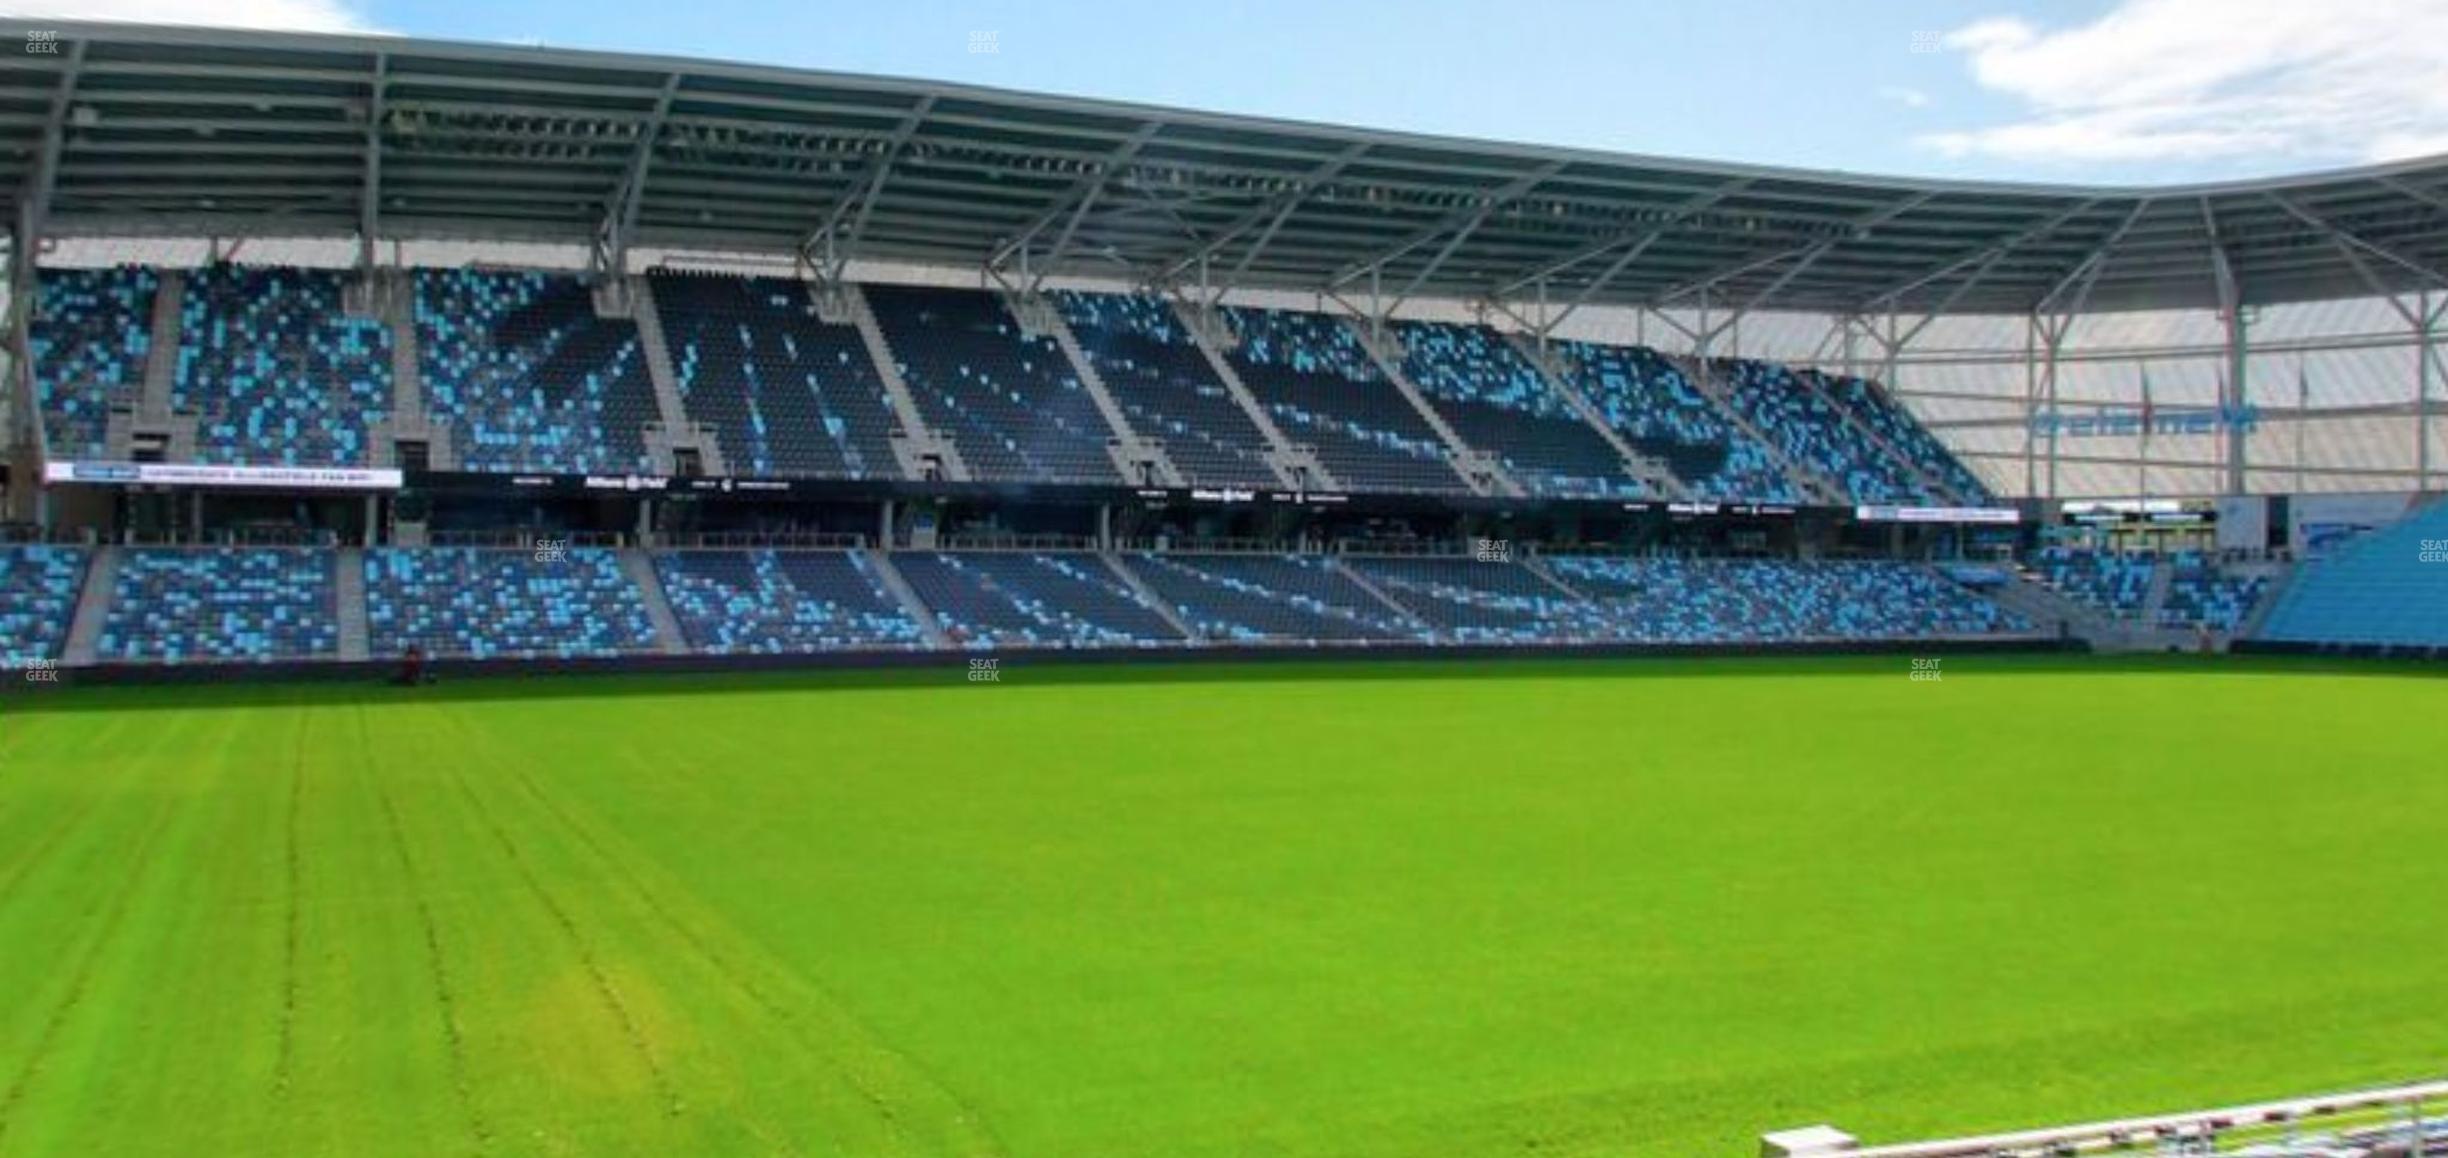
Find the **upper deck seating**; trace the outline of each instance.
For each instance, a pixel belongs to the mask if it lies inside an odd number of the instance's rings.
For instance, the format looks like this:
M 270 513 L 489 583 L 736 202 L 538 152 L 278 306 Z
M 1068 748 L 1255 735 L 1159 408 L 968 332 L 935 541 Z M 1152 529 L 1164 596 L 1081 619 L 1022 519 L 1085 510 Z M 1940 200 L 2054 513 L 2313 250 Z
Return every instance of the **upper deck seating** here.
M 1114 435 L 1054 339 L 1028 336 L 999 299 L 985 291 L 871 284 L 864 292 L 928 426 L 952 439 L 974 476 L 986 481 L 1115 485 L 1122 481 L 1106 448 Z
M 590 473 L 651 471 L 643 436 L 645 423 L 660 420 L 641 342 L 631 320 L 597 316 L 589 287 L 575 277 L 557 274 L 460 269 L 425 269 L 414 274 L 418 356 L 428 416 L 448 425 L 460 468 L 469 471 Z
M 1277 487 L 1281 482 L 1267 463 L 1268 440 L 1216 375 L 1194 339 L 1161 298 L 1138 294 L 1064 292 L 1051 295 L 1090 361 L 1136 432 L 1162 442 L 1168 457 L 1192 486 Z
M 61 459 L 99 459 L 106 456 L 108 417 L 113 408 L 134 408 L 138 403 L 152 349 L 151 317 L 161 277 L 154 269 L 140 265 L 89 269 L 42 269 L 38 276 L 38 294 L 30 325 L 32 360 L 51 457 Z
M 1348 491 L 1467 493 L 1470 488 L 1454 470 L 1444 443 L 1376 364 L 1356 336 L 1341 320 L 1322 314 L 1226 306 L 1224 314 L 1240 341 L 1228 357 L 1236 373 L 1288 440 L 1312 446 L 1323 465 Z
M 181 305 L 181 342 L 171 400 L 174 411 L 197 415 L 197 458 L 212 463 L 300 466 L 362 466 L 370 463 L 370 429 L 387 417 L 393 405 L 392 334 L 381 319 L 349 317 L 343 309 L 344 274 L 335 271 L 218 265 L 189 272 Z
M 1624 471 L 1621 455 L 1545 379 L 1536 367 L 1490 327 L 1401 321 L 1394 328 L 1405 349 L 1404 373 L 1466 445 L 1497 455 L 1508 473 L 1535 496 L 1645 498 L 1650 489 Z
M 796 476 L 861 479 L 902 477 L 890 438 L 898 425 L 890 399 L 855 325 L 823 323 L 803 283 L 775 278 L 750 278 L 704 273 L 656 272 L 649 277 L 678 389 L 689 417 L 714 429 L 729 474 L 744 476 Z
M 1664 462 L 1697 497 L 1710 500 L 1797 503 L 1803 498 L 1800 489 L 1777 469 L 1763 446 L 1748 434 L 1728 421 L 1677 366 L 1651 349 L 1570 341 L 1559 344 L 1573 384 L 1629 445 Z

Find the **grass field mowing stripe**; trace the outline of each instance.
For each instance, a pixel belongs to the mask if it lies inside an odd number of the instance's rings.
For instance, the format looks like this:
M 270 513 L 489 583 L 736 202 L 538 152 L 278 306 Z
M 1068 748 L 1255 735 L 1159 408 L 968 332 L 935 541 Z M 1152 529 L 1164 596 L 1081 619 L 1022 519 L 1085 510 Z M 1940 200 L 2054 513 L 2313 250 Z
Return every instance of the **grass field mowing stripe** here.
M 816 971 L 778 961 L 756 944 L 748 944 L 737 956 L 756 958 L 777 1004 L 799 1015 L 776 1019 L 792 1028 L 796 1040 L 880 1114 L 895 1137 L 909 1141 L 919 1152 L 979 1156 L 1010 1152 L 990 1114 L 952 1090 L 923 1060 L 890 1042 Z M 772 752 L 756 750 L 754 730 L 709 727 L 685 756 L 685 765 L 646 759 L 635 746 L 617 745 L 578 758 L 578 766 L 630 772 L 623 780 L 649 787 L 639 797 L 698 793 L 726 783 L 718 774 L 726 768 L 753 767 Z M 518 769 L 569 767 L 572 753 L 552 751 L 591 731 L 580 725 L 485 732 L 468 736 L 469 743 Z M 644 896 L 696 897 L 685 883 L 661 872 L 658 886 L 646 886 L 642 875 L 662 859 L 609 818 L 574 829 L 609 834 L 588 839 L 612 844 L 601 855 Z M 699 944 L 708 939 L 659 900 L 655 904 Z M 699 921 L 738 936 L 729 921 Z M 756 803 L 742 799 L 740 816 L 755 815 Z M 700 900 L 688 908 L 701 915 L 711 912 Z M 549 802 L 555 795 L 537 787 L 537 799 Z M 564 800 L 576 783 L 562 783 Z M 569 806 L 553 805 L 567 818 Z
M 426 964 L 436 1003 L 440 1028 L 451 1065 L 452 1081 L 476 1153 L 487 1152 L 491 1136 L 477 1102 L 454 992 L 441 944 L 438 922 L 425 894 L 425 886 L 399 817 L 398 809 L 386 785 L 385 769 L 376 754 L 383 750 L 373 739 L 362 705 L 352 713 L 360 737 L 359 751 L 366 755 L 370 774 L 368 778 L 380 805 L 385 826 L 407 884 L 423 938 Z
M 127 870 L 90 937 L 82 943 L 62 997 L 52 1008 L 38 1035 L 4 1092 L 0 1092 L 0 1144 L 5 1144 L 27 1094 L 71 1018 L 77 1013 L 91 984 L 96 965 L 111 942 L 138 891 L 137 886 L 154 863 L 150 855 L 162 833 L 168 828 L 175 812 L 174 799 L 164 798 L 156 805 L 154 818 L 129 855 Z
M 282 1004 L 275 1067 L 275 1094 L 285 1098 L 289 1092 L 296 1049 L 296 1024 L 301 995 L 300 949 L 303 887 L 300 815 L 305 792 L 309 726 L 313 716 L 306 710 L 291 708 L 296 717 L 284 825 L 285 872 L 283 906 Z
M 969 1155 L 993 1155 L 1005 1152 L 990 1123 L 973 1108 L 959 1103 L 916 1068 L 912 1058 L 883 1044 L 815 978 L 793 973 L 803 991 L 791 1002 L 779 998 L 672 906 L 645 880 L 641 867 L 653 858 L 633 846 L 610 847 L 596 822 L 580 820 L 569 806 L 541 787 L 523 760 L 511 765 L 511 773 L 528 798 L 586 850 L 598 870 L 615 880 L 665 928 L 756 1006 L 761 1015 L 787 1028 L 816 1054 L 839 1062 L 840 1077 L 868 1104 L 890 1135 L 896 1152 L 905 1152 L 914 1140 L 908 1130 L 912 1107 L 885 1092 L 868 1072 L 874 1063 L 855 1060 L 851 1053 L 867 1051 L 895 1071 L 909 1072 L 940 1101 L 952 1101 L 959 1109 L 955 1121 L 976 1124 L 974 1137 L 953 1136 L 948 1152 Z M 684 782 L 694 769 L 650 766 L 632 750 L 623 750 L 619 759 L 641 774 L 659 774 Z M 477 749 L 495 753 L 508 746 L 508 738 L 469 734 L 467 738 Z M 814 1020 L 834 1021 L 830 1027 L 814 1027 Z
M 463 771 L 455 767 L 448 772 L 454 784 L 498 844 L 508 862 L 561 931 L 624 1035 L 645 1067 L 668 1116 L 679 1117 L 686 1109 L 662 1062 L 640 1028 L 635 1011 L 606 973 L 596 950 L 569 911 L 540 880 L 519 847 L 470 786 Z

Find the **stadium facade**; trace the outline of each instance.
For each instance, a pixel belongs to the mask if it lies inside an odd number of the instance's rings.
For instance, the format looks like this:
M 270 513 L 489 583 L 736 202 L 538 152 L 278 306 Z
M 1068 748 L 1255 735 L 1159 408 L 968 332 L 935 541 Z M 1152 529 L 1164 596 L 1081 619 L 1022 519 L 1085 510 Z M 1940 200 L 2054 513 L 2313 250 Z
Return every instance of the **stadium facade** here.
M 2268 502 L 2226 509 L 2252 532 L 2188 538 L 2164 560 L 2042 545 L 2070 498 L 2127 500 L 2119 518 L 2211 517 L 2213 501 L 2340 492 L 2411 500 L 2436 488 L 2448 437 L 2440 327 L 2448 300 L 2448 160 L 2209 186 L 2122 190 L 1872 178 L 1442 139 L 904 81 L 647 57 L 384 39 L 20 22 L 0 85 L 10 232 L 10 513 L 47 547 L 12 560 L 13 619 L 61 628 L 11 645 L 17 657 L 84 663 L 383 656 L 412 646 L 479 657 L 1362 641 L 1413 646 L 2003 640 L 2251 632 L 2284 586 Z M 264 591 L 245 611 L 194 610 L 199 591 Z M 533 590 L 544 602 L 453 603 L 455 593 Z M 2029 561 L 2037 581 L 1962 564 Z M 311 546 L 262 547 L 284 521 Z

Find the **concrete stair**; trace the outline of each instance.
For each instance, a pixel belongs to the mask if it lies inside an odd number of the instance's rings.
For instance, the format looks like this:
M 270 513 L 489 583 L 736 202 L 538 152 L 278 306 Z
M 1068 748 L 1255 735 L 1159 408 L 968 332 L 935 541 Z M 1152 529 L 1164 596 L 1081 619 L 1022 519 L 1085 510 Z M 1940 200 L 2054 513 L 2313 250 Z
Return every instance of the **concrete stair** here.
M 862 291 L 853 283 L 838 284 L 839 299 L 835 309 L 846 309 L 863 340 L 892 404 L 899 427 L 891 437 L 895 453 L 906 478 L 917 480 L 925 478 L 927 461 L 932 458 L 949 481 L 970 481 L 974 478 L 952 438 L 929 429 L 900 369 L 899 361 Z M 824 295 L 811 288 L 811 298 L 822 310 Z
M 1339 491 L 1345 489 L 1324 466 L 1311 448 L 1292 443 L 1246 386 L 1225 356 L 1225 351 L 1233 347 L 1229 327 L 1211 316 L 1186 308 L 1176 300 L 1173 310 L 1190 334 L 1219 381 L 1269 443 L 1267 462 L 1287 489 L 1303 489 L 1298 481 L 1304 471 L 1313 484 L 1308 489 Z
M 370 634 L 364 578 L 363 549 L 348 546 L 337 551 L 335 583 L 335 595 L 339 658 L 344 661 L 362 661 L 368 659 Z
M 1165 452 L 1162 440 L 1145 437 L 1136 432 L 1058 309 L 1044 299 L 1005 294 L 1004 301 L 1027 334 L 1052 338 L 1068 360 L 1074 375 L 1088 393 L 1113 435 L 1106 446 L 1120 476 L 1132 485 L 1144 485 L 1143 474 L 1152 471 L 1156 485 L 1179 488 L 1190 484 Z
M 1542 558 L 1535 554 L 1529 554 L 1519 561 L 1525 570 L 1557 591 L 1577 602 L 1587 604 L 1595 602 L 1584 593 L 1555 574 Z
M 672 474 L 678 450 L 696 451 L 702 474 L 720 477 L 728 474 L 717 436 L 711 428 L 696 423 L 688 417 L 650 281 L 642 276 L 626 277 L 628 301 L 657 404 L 658 423 L 641 432 L 648 455 L 661 473 Z
M 1525 497 L 1528 492 L 1504 470 L 1498 455 L 1469 446 L 1435 409 L 1402 369 L 1403 354 L 1398 338 L 1388 330 L 1378 337 L 1356 320 L 1346 319 L 1346 324 L 1385 375 L 1447 447 L 1449 463 L 1475 494 Z
M 685 634 L 670 607 L 648 551 L 635 548 L 624 548 L 617 551 L 624 572 L 638 588 L 656 636 L 657 651 L 669 655 L 686 654 L 689 650 Z
M 1570 406 L 1620 456 L 1625 474 L 1641 481 L 1656 493 L 1674 499 L 1687 500 L 1692 497 L 1689 489 L 1664 462 L 1640 452 L 1621 437 L 1598 408 L 1573 385 L 1570 368 L 1560 355 L 1542 349 L 1519 334 L 1507 333 L 1505 338 L 1541 375 L 1545 384 Z
M 425 441 L 429 468 L 436 470 L 453 470 L 457 464 L 448 425 L 430 421 L 426 412 L 418 339 L 414 318 L 414 275 L 401 270 L 381 274 L 375 307 L 391 334 L 393 390 L 391 414 L 384 420 L 370 425 L 371 456 L 375 466 L 396 467 L 395 443 L 400 440 Z
M 1831 505 L 1850 505 L 1849 493 L 1819 471 L 1805 467 L 1789 458 L 1777 443 L 1749 421 L 1731 401 L 1721 383 L 1694 358 L 1671 357 L 1723 420 L 1743 432 L 1760 446 L 1771 462 L 1786 477 L 1798 483 L 1816 501 Z
M 2172 585 L 2173 569 L 2164 559 L 2152 567 L 2150 580 L 2138 617 L 2143 624 L 2155 626 L 2161 623 L 2161 613 Z
M 2140 619 L 2126 619 L 2064 594 L 2031 574 L 2017 570 L 2008 586 L 1992 593 L 1997 603 L 2028 618 L 2042 634 L 2053 634 L 2057 621 L 2066 621 L 2070 633 L 2100 652 L 2139 652 L 2191 646 L 2193 639 L 2191 632 L 2162 630 Z
M 2270 564 L 2261 596 L 2239 621 L 2232 638 L 2237 639 L 2254 638 L 2279 604 L 2284 594 L 2301 572 L 2301 564 Z
M 163 269 L 160 275 L 150 326 L 150 345 L 138 407 L 139 421 L 148 425 L 165 424 L 171 420 L 171 406 L 183 333 L 182 323 L 186 276 L 183 270 Z
M 1118 554 L 1108 551 L 1099 553 L 1099 557 L 1113 574 L 1117 577 L 1144 603 L 1192 646 L 1203 646 L 1205 642 L 1186 620 L 1182 619 L 1175 608 L 1145 583 Z
M 72 618 L 69 634 L 63 646 L 62 660 L 63 666 L 84 666 L 96 662 L 99 641 L 104 627 L 120 561 L 120 548 L 107 544 L 96 548 L 90 561 Z
M 920 598 L 891 560 L 888 552 L 862 548 L 862 553 L 885 588 L 918 625 L 929 646 L 936 649 L 951 650 L 954 645 L 929 607 Z
M 1870 424 L 1820 386 L 1815 376 L 1796 373 L 1794 378 L 1816 393 L 1846 425 L 1849 431 L 1874 447 L 1906 476 L 1918 482 L 1925 493 L 1955 505 L 1969 505 L 1967 497 L 1958 493 L 1944 481 L 1925 470 L 1910 456 L 1902 452 Z
M 1347 578 L 1404 623 L 1419 632 L 1427 633 L 1432 631 L 1428 624 L 1411 609 L 1388 594 L 1358 570 L 1349 566 L 1339 557 L 1331 561 L 1334 569 Z

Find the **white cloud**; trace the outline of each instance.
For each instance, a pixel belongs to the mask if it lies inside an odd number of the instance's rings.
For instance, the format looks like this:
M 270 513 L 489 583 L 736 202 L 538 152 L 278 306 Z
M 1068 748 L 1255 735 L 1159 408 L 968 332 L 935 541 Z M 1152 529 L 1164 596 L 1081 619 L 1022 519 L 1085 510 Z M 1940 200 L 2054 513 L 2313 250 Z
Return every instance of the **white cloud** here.
M 1909 108 L 1924 108 L 1931 102 L 1928 94 L 1921 90 L 1901 85 L 1882 85 L 1875 92 L 1881 99 L 1894 102 Z
M 1966 58 L 1975 82 L 2024 106 L 2007 122 L 1920 136 L 1919 143 L 1951 156 L 1983 155 L 2017 160 L 2087 162 L 2162 159 L 2274 158 L 2299 163 L 2348 163 L 2427 155 L 2448 147 L 2448 0 L 2125 0 L 2090 24 L 2048 31 L 2014 16 L 1982 20 L 1949 33 L 1944 44 Z
M 126 22 L 310 32 L 376 32 L 381 31 L 354 7 L 343 0 L 0 0 L 0 15 L 19 18 Z

